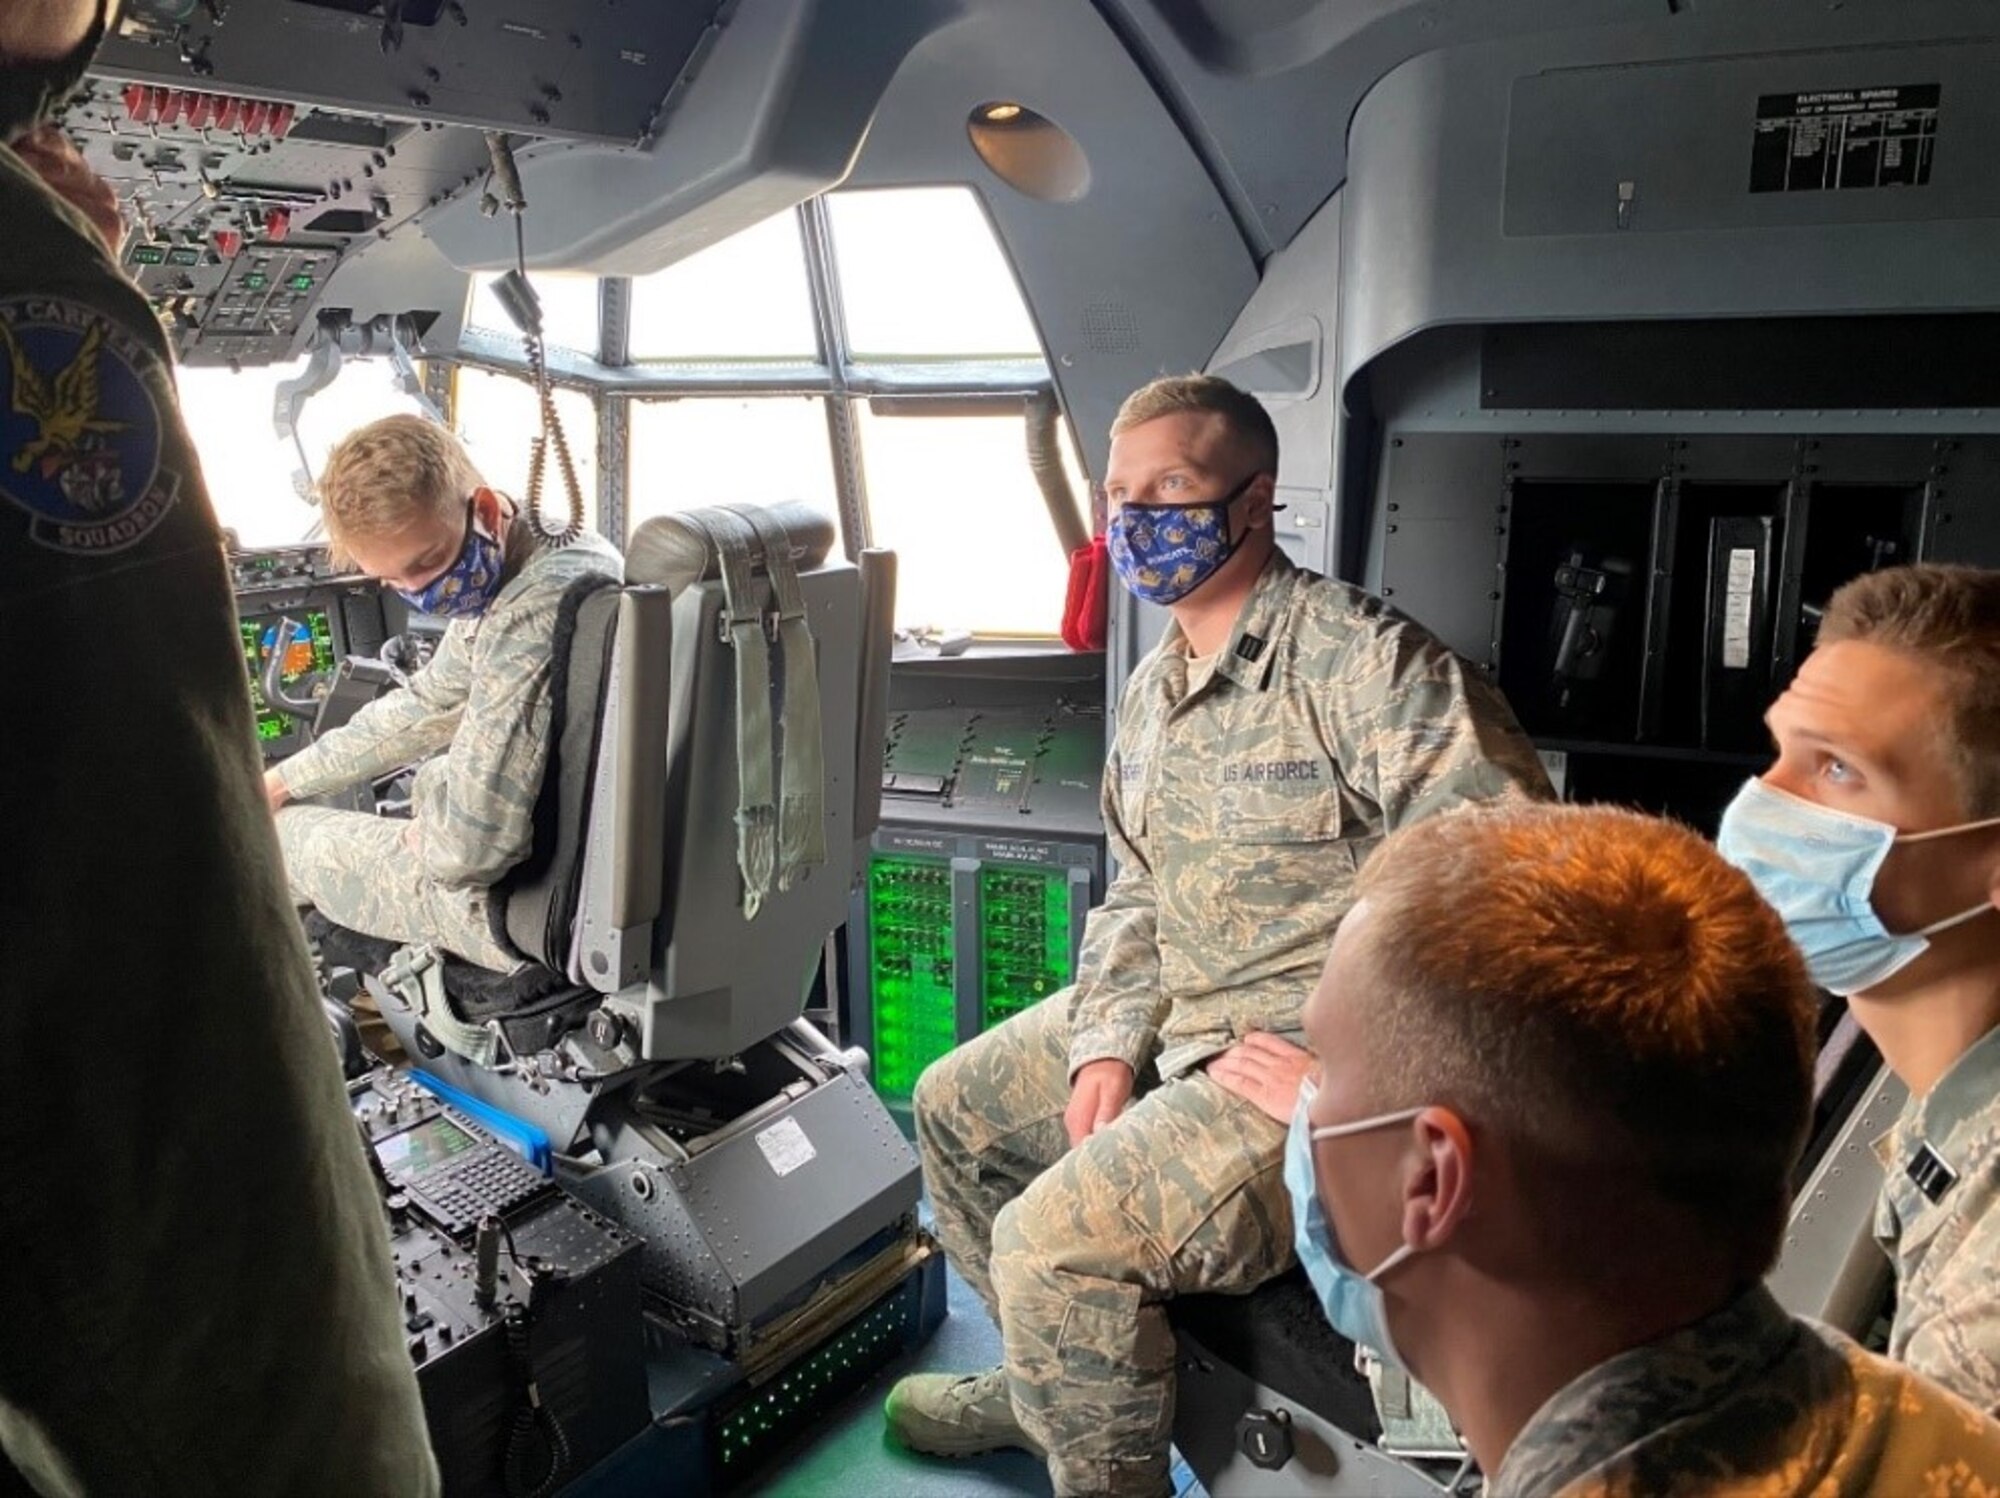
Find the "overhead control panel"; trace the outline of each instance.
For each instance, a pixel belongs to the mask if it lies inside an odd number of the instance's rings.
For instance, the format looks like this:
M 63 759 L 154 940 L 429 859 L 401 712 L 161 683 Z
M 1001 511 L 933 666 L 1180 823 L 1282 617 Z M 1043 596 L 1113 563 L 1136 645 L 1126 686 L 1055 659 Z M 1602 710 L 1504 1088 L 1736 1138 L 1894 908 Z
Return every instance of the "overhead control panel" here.
M 354 108 L 431 121 L 565 138 L 636 143 L 649 135 L 662 102 L 727 3 L 634 4 L 627 0 L 319 0 L 131 0 L 97 61 L 103 72 L 150 83 Z
M 361 245 L 403 230 L 421 209 L 480 179 L 488 162 L 479 132 L 214 92 L 93 78 L 67 110 L 62 124 L 96 170 L 118 194 L 130 226 L 124 264 L 166 322 L 183 363 L 256 364 L 285 360 L 297 352 L 322 303 L 322 289 L 339 262 Z M 420 328 L 441 309 L 406 308 Z

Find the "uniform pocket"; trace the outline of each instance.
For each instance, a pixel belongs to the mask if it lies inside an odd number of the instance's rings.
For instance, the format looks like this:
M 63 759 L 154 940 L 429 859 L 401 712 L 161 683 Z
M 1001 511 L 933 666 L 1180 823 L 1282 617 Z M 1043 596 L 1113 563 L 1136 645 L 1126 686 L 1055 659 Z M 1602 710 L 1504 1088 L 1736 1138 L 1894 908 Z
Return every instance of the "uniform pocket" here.
M 1169 1288 L 1176 1294 L 1248 1288 L 1284 1268 L 1292 1247 L 1289 1207 L 1281 1172 L 1286 1131 L 1251 1104 L 1234 1096 L 1206 1075 L 1196 1073 L 1172 1082 L 1143 1104 L 1154 1166 L 1126 1190 L 1119 1207 L 1166 1257 Z
M 1349 824 L 1339 793 L 1331 788 L 1303 792 L 1267 786 L 1222 787 L 1215 798 L 1213 831 L 1217 842 L 1235 844 L 1340 842 Z

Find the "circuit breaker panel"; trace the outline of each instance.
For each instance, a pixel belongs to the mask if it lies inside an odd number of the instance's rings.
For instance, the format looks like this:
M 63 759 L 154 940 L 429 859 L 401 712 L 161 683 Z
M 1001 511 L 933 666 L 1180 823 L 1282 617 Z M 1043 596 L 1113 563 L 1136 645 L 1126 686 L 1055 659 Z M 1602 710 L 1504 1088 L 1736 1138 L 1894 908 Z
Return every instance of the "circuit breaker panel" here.
M 925 1066 L 962 1042 L 1056 992 L 1072 980 L 1087 912 L 1104 890 L 1104 849 L 1097 809 L 1102 720 L 1053 711 L 940 708 L 898 713 L 891 721 L 884 771 L 883 824 L 874 839 L 868 874 L 849 923 L 850 1029 L 852 1038 L 872 1053 L 875 1085 L 885 1096 L 907 1098 Z

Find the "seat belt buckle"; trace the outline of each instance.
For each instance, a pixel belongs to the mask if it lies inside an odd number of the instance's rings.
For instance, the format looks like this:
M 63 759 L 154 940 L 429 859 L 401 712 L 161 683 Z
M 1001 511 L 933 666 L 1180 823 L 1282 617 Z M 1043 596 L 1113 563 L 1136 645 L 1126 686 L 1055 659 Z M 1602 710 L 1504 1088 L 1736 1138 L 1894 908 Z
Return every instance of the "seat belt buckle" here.
M 720 644 L 733 644 L 747 636 L 763 630 L 763 617 L 761 613 L 751 613 L 739 616 L 724 609 L 717 614 L 718 636 Z

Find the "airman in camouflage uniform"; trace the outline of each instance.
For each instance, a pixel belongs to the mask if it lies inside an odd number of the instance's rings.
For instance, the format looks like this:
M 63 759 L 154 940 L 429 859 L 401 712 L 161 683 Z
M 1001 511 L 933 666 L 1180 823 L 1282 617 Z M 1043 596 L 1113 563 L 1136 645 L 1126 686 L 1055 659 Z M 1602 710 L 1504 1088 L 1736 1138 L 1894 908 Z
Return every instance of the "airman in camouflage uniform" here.
M 379 1204 L 330 1048 L 301 934 L 287 907 L 276 840 L 257 788 L 258 755 L 222 537 L 175 396 L 170 338 L 121 266 L 118 199 L 56 128 L 37 128 L 89 62 L 112 10 L 90 0 L 0 5 L 0 409 L 0 699 L 0 812 L 8 837 L 0 872 L 0 1216 L 10 1240 L 0 1275 L 0 1494 L 286 1494 L 296 1498 L 424 1498 L 439 1491 Z
M 1255 1035 L 1292 1035 L 1362 861 L 1385 832 L 1461 801 L 1548 794 L 1540 764 L 1500 696 L 1419 626 L 1356 589 L 1298 569 L 1270 544 L 1267 485 L 1239 485 L 1252 510 L 1239 550 L 1241 607 L 1215 625 L 1210 660 L 1192 660 L 1185 609 L 1125 688 L 1102 801 L 1117 876 L 1086 924 L 1076 983 L 935 1063 L 920 1079 L 914 1100 L 917 1134 L 938 1233 L 952 1261 L 993 1312 L 1004 1334 L 1005 1374 L 907 1380 L 890 1396 L 889 1423 L 909 1445 L 950 1455 L 1018 1443 L 1046 1452 L 1057 1493 L 1155 1493 L 1165 1489 L 1174 1393 L 1174 1341 L 1162 1302 L 1195 1291 L 1247 1291 L 1290 1264 L 1291 1224 L 1280 1168 L 1286 1129 L 1270 1111 L 1202 1068 Z M 1189 442 L 1147 492 L 1177 498 L 1182 478 L 1205 481 L 1242 456 L 1214 407 L 1180 408 L 1150 421 L 1153 438 L 1181 423 Z M 1080 1071 L 1104 1060 L 1122 1063 L 1138 1081 L 1139 1100 L 1073 1145 Z
M 543 543 L 523 517 L 507 526 L 501 589 L 483 614 L 452 618 L 432 659 L 402 688 L 366 706 L 348 723 L 277 766 L 269 777 L 284 798 L 311 798 L 370 780 L 434 754 L 417 772 L 409 822 L 315 807 L 285 806 L 276 819 L 294 896 L 342 926 L 398 941 L 431 942 L 479 966 L 508 971 L 519 961 L 491 932 L 488 921 L 489 888 L 531 852 L 533 814 L 549 752 L 552 728 L 552 648 L 562 599 L 570 586 L 587 577 L 619 578 L 622 563 L 614 547 L 590 533 L 560 550 Z
M 1994 1210 L 2000 1194 L 2000 1030 L 1987 1032 L 1924 1097 L 1909 1104 L 1893 1129 L 1874 1146 L 1886 1174 L 1876 1220 L 1876 1237 L 1896 1266 L 1897 1304 L 1888 1347 L 1890 1355 L 1931 1376 L 1988 1411 L 2000 1411 L 2000 1211 Z M 1939 1161 L 1954 1179 L 1918 1169 L 1936 1199 L 1921 1186 L 1908 1167 L 1928 1157 Z
M 1322 1074 L 1302 1098 L 1287 1145 L 1287 1179 L 1304 1269 L 1333 1328 L 1434 1390 L 1500 1498 L 1644 1498 L 1755 1494 L 1763 1498 L 1989 1498 L 2000 1489 L 2000 1423 L 1920 1375 L 1785 1312 L 1762 1284 L 1785 1233 L 1793 1166 L 1811 1114 L 1815 996 L 1779 918 L 1698 833 L 1667 820 L 1604 807 L 1485 806 L 1429 820 L 1387 840 L 1367 869 L 1304 1016 Z
M 1723 1493 L 1840 1498 L 1983 1498 L 2000 1491 L 2000 1423 L 1911 1370 L 1865 1351 L 1838 1332 L 1789 1316 L 1761 1285 L 1695 1325 L 1605 1362 L 1567 1385 L 1537 1412 L 1513 1443 L 1487 1491 L 1490 1498 L 1643 1498 Z
M 2000 1409 L 2000 1027 L 2000 726 L 2000 571 L 1919 564 L 1869 573 L 1838 590 L 1829 602 L 1814 650 L 1768 714 L 1779 758 L 1726 812 L 1718 839 L 1724 855 L 1745 869 L 1786 921 L 1816 982 L 1842 997 L 1911 1095 L 1900 1120 L 1875 1146 L 1885 1174 L 1876 1219 L 1877 1237 L 1897 1268 L 1897 1301 L 1889 1352 L 1985 1410 Z

